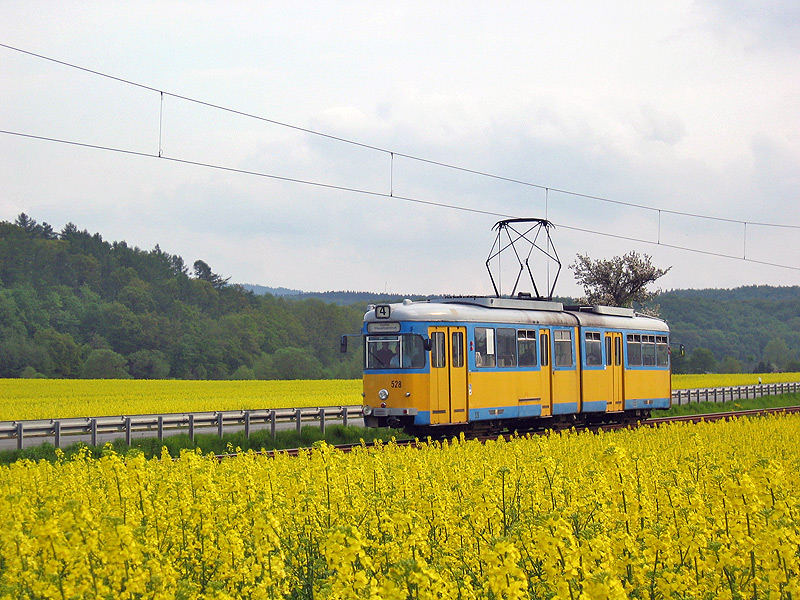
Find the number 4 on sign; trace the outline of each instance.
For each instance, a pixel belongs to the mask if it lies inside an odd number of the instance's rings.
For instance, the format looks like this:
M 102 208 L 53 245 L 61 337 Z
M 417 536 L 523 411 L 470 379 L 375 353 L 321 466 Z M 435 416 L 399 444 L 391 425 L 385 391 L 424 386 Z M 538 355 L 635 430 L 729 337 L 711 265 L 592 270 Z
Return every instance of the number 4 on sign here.
M 391 310 L 389 305 L 377 305 L 375 308 L 375 312 L 376 318 L 381 319 L 389 319 L 390 317 Z

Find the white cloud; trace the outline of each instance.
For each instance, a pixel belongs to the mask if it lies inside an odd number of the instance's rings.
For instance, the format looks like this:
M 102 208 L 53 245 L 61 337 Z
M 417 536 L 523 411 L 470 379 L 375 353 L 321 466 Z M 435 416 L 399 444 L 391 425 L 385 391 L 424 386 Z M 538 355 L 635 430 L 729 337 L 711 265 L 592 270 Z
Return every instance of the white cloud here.
M 796 26 L 784 23 L 792 6 L 760 16 L 753 4 L 619 3 L 612 7 L 590 2 L 504 4 L 488 10 L 484 4 L 318 4 L 312 13 L 306 7 L 165 3 L 97 6 L 8 2 L 0 6 L 0 18 L 12 24 L 6 42 L 219 104 L 413 154 L 565 189 L 637 203 L 736 218 L 800 223 L 798 204 L 800 161 Z M 67 221 L 143 247 L 160 246 L 191 261 L 199 257 L 235 280 L 309 289 L 380 289 L 465 292 L 490 290 L 483 264 L 492 242 L 491 217 L 145 159 L 1 136 L 0 218 L 11 219 L 21 211 L 60 227 Z M 166 97 L 161 145 L 169 156 L 383 192 L 389 191 L 390 163 L 386 155 Z M 159 96 L 0 49 L 0 127 L 152 152 L 158 147 Z M 796 283 L 796 273 L 557 229 L 554 235 L 565 267 L 578 251 L 604 257 L 634 249 L 652 253 L 657 263 L 674 265 L 663 287 Z M 394 193 L 508 214 L 544 217 L 544 192 L 398 158 L 394 159 Z M 559 223 L 654 240 L 659 237 L 658 214 L 551 193 L 548 214 Z M 738 253 L 739 231 L 709 229 L 708 223 L 662 217 L 662 241 Z M 793 237 L 748 229 L 748 255 L 798 263 Z M 560 293 L 579 293 L 565 269 Z M 767 43 L 773 33 L 781 43 Z

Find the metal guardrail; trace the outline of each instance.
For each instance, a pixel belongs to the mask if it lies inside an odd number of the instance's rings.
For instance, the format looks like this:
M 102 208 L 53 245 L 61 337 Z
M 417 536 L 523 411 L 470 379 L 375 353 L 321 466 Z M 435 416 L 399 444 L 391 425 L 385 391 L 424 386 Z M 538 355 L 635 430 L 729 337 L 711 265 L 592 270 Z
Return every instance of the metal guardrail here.
M 361 405 L 311 408 L 275 409 L 192 413 L 179 413 L 152 415 L 113 416 L 0 422 L 0 439 L 17 439 L 17 449 L 23 449 L 25 439 L 46 437 L 53 438 L 54 447 L 60 448 L 63 436 L 90 435 L 91 445 L 96 446 L 98 435 L 124 432 L 126 444 L 130 445 L 133 433 L 155 432 L 159 440 L 163 439 L 165 431 L 178 431 L 188 429 L 189 438 L 194 440 L 196 430 L 215 428 L 221 438 L 226 427 L 243 427 L 245 436 L 249 438 L 253 425 L 268 425 L 274 440 L 278 423 L 295 423 L 298 434 L 304 423 L 316 422 L 324 433 L 327 420 L 341 421 L 346 427 L 350 419 L 363 417 Z
M 683 405 L 700 402 L 724 402 L 797 392 L 800 391 L 800 382 L 789 382 L 785 383 L 763 384 L 709 388 L 696 388 L 671 391 L 673 405 Z

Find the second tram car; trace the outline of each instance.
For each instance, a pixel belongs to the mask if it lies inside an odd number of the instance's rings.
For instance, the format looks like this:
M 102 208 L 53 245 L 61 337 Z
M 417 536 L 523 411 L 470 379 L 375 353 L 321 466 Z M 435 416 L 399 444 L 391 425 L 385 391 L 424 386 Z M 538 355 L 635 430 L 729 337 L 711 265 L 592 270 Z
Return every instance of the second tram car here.
M 401 303 L 371 306 L 363 322 L 364 365 L 363 384 L 365 425 L 401 427 L 418 432 L 430 428 L 512 428 L 520 426 L 550 426 L 560 421 L 621 421 L 645 418 L 652 409 L 668 408 L 671 403 L 669 328 L 663 320 L 635 313 L 632 309 L 609 307 L 564 307 L 561 303 L 523 298 L 456 297 L 420 302 L 406 300 Z

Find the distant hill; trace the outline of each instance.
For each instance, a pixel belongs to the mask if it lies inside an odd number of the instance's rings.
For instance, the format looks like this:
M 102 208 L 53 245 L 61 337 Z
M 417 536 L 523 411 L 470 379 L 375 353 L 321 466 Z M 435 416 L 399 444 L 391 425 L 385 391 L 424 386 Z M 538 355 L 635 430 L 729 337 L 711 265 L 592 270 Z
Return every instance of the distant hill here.
M 407 298 L 415 300 L 425 299 L 429 297 L 412 294 L 390 294 L 371 292 L 349 291 L 308 292 L 280 287 L 274 288 L 267 286 L 251 284 L 240 284 L 243 288 L 258 295 L 268 294 L 294 300 L 318 299 L 331 303 L 344 306 L 361 303 L 366 304 L 384 302 L 397 302 Z
M 252 292 L 257 295 L 262 295 L 269 294 L 275 296 L 299 296 L 305 293 L 301 290 L 298 290 L 281 287 L 272 287 L 254 284 L 244 283 L 239 285 L 246 290 Z

